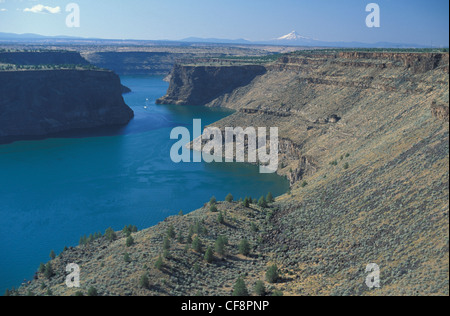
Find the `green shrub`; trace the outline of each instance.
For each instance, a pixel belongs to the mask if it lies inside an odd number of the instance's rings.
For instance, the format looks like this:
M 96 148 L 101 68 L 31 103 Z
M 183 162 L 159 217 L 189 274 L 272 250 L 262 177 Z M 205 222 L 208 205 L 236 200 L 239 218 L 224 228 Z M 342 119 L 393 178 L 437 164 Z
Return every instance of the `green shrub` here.
M 201 253 L 203 248 L 202 242 L 201 241 L 198 236 L 196 236 L 193 241 L 192 244 L 192 249 L 198 253 Z
M 243 207 L 248 208 L 250 206 L 250 202 L 248 197 L 246 197 L 243 202 Z
M 258 207 L 259 206 L 263 208 L 267 208 L 268 206 L 266 200 L 264 196 L 263 196 L 259 199 L 258 203 Z
M 98 296 L 98 292 L 94 287 L 90 287 L 88 291 L 88 296 L 90 297 L 94 297 Z
M 233 295 L 233 296 L 238 297 L 245 297 L 249 296 L 249 293 L 244 280 L 240 277 L 239 277 L 234 286 Z
M 177 236 L 176 235 L 175 229 L 173 225 L 170 225 L 170 226 L 167 231 L 167 236 L 172 239 L 173 239 Z
M 144 273 L 141 277 L 139 281 L 139 287 L 143 289 L 149 289 L 150 285 L 149 279 L 147 273 Z
M 126 241 L 126 246 L 129 247 L 133 246 L 135 242 L 132 236 L 128 236 L 127 240 Z
M 214 252 L 212 248 L 213 247 L 208 247 L 208 248 L 205 254 L 204 258 L 206 262 L 211 263 L 213 262 L 214 258 Z
M 274 203 L 275 201 L 275 200 L 271 192 L 269 192 L 266 199 L 267 203 Z
M 221 211 L 218 215 L 218 216 L 217 220 L 219 224 L 225 224 L 225 220 L 222 212 Z
M 226 255 L 226 247 L 228 243 L 228 239 L 227 238 L 223 236 L 219 236 L 216 241 L 215 244 L 215 250 L 219 255 L 224 256 Z
M 163 270 L 162 269 L 164 265 L 164 262 L 162 256 L 159 256 L 159 257 L 155 263 L 155 268 L 159 270 Z
M 228 194 L 225 200 L 225 201 L 230 203 L 233 202 L 234 198 L 232 194 L 230 194 L 232 193 Z
M 247 239 L 243 239 L 240 243 L 238 247 L 239 253 L 247 257 L 250 253 L 250 245 Z
M 105 233 L 105 236 L 107 240 L 111 242 L 115 240 L 117 237 L 116 233 L 115 232 L 112 228 L 108 228 Z
M 277 282 L 279 278 L 279 273 L 277 265 L 273 265 L 269 267 L 266 273 L 266 278 L 267 282 L 273 284 Z
M 169 250 L 171 247 L 171 243 L 169 237 L 166 236 L 164 239 L 163 244 L 163 249 L 165 250 Z
M 45 266 L 44 274 L 45 278 L 49 279 L 52 278 L 55 274 L 52 266 L 50 262 Z
M 266 294 L 266 289 L 265 285 L 263 281 L 257 281 L 254 288 L 254 291 L 257 296 L 265 296 Z

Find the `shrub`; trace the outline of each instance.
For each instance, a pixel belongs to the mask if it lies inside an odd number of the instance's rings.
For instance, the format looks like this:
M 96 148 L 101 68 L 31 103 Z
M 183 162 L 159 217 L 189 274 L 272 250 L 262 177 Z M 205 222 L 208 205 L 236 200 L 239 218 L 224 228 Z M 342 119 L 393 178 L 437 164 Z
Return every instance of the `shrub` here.
M 149 279 L 147 273 L 144 273 L 141 277 L 139 283 L 139 287 L 143 289 L 149 289 L 150 285 Z
M 54 250 L 51 250 L 50 255 L 49 255 L 52 260 L 54 260 L 56 258 L 56 254 L 55 254 Z
M 244 297 L 249 296 L 249 292 L 248 291 L 244 280 L 240 277 L 239 277 L 234 286 L 233 295 L 233 296 L 238 297 Z
M 217 206 L 214 204 L 210 206 L 210 212 L 214 213 L 218 212 Z
M 246 197 L 243 202 L 243 207 L 248 208 L 250 206 L 250 202 L 248 197 Z
M 135 242 L 132 236 L 131 235 L 129 236 L 128 237 L 126 241 L 126 246 L 129 247 L 133 246 Z
M 217 200 L 215 196 L 211 197 L 210 201 L 210 205 L 215 205 L 217 202 Z
M 49 279 L 55 275 L 53 274 L 55 274 L 52 266 L 50 262 L 45 266 L 44 274 L 45 278 Z
M 232 193 L 228 194 L 225 200 L 225 201 L 230 203 L 233 202 L 234 198 L 232 194 L 230 194 Z
M 266 273 L 266 278 L 267 282 L 273 284 L 277 282 L 279 278 L 279 273 L 277 265 L 273 265 L 269 267 Z
M 94 287 L 90 287 L 88 291 L 88 296 L 90 297 L 94 297 L 98 296 L 98 292 Z
M 259 199 L 258 203 L 258 207 L 259 206 L 263 208 L 267 208 L 268 206 L 266 200 L 264 196 L 263 196 Z
M 217 253 L 222 256 L 226 255 L 226 246 L 228 243 L 228 242 L 227 238 L 223 236 L 219 236 L 217 240 L 216 239 L 215 248 L 216 253 Z
M 171 248 L 171 244 L 169 239 L 167 236 L 164 238 L 163 245 L 163 249 L 165 250 L 169 250 Z
M 129 263 L 131 262 L 131 259 L 129 254 L 127 253 L 125 253 L 124 256 L 124 262 Z
M 207 252 L 206 250 L 205 256 L 204 258 L 206 262 L 211 263 L 213 262 L 214 258 L 214 252 L 212 248 L 213 247 L 208 247 Z
M 250 253 L 250 245 L 248 241 L 249 240 L 243 239 L 240 243 L 238 249 L 240 254 L 241 254 L 247 257 Z
M 162 256 L 159 256 L 159 257 L 155 263 L 155 268 L 159 270 L 163 270 L 162 269 L 164 265 L 164 262 Z
M 202 252 L 203 245 L 198 236 L 196 236 L 193 241 L 192 244 L 192 249 L 197 252 L 200 253 Z
M 271 203 L 275 202 L 274 198 L 271 192 L 269 192 L 266 199 L 267 203 Z
M 257 296 L 265 296 L 266 294 L 266 290 L 265 285 L 263 281 L 257 281 L 254 288 L 254 291 Z
M 172 239 L 173 239 L 177 236 L 176 235 L 175 229 L 173 225 L 170 225 L 170 226 L 167 231 L 167 236 Z
M 250 227 L 251 231 L 255 233 L 259 231 L 257 230 L 259 230 L 257 226 L 253 221 L 250 225 Z
M 343 170 L 348 170 L 349 168 L 350 167 L 348 162 L 345 163 L 343 168 L 345 169 Z
M 308 187 L 308 182 L 307 181 L 303 181 L 301 185 L 302 188 L 306 187 L 307 185 Z
M 217 220 L 219 224 L 224 224 L 225 222 L 225 220 L 222 212 L 220 212 L 218 216 Z
M 116 233 L 115 232 L 112 228 L 108 228 L 105 233 L 105 236 L 107 240 L 111 242 L 115 240 L 117 237 Z

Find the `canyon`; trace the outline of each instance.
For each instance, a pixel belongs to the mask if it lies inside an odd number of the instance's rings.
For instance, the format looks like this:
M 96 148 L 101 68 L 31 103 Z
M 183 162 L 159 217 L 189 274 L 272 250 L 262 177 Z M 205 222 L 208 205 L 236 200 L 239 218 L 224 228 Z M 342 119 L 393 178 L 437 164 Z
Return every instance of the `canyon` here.
M 218 222 L 216 212 L 212 212 L 210 203 L 190 214 L 170 217 L 156 226 L 133 234 L 135 245 L 125 248 L 127 235 L 120 232 L 113 241 L 103 237 L 89 244 L 69 249 L 51 262 L 58 275 L 47 280 L 41 272 L 17 293 L 46 294 L 41 282 L 56 295 L 75 295 L 77 290 L 65 288 L 63 276 L 66 263 L 78 262 L 84 274 L 84 283 L 79 292 L 95 286 L 102 295 L 229 295 L 237 278 L 242 275 L 250 288 L 263 279 L 268 267 L 276 263 L 281 276 L 278 282 L 268 285 L 268 293 L 280 291 L 287 295 L 448 295 L 449 291 L 449 124 L 449 54 L 443 53 L 328 51 L 286 53 L 275 61 L 262 64 L 222 64 L 209 60 L 179 63 L 173 68 L 168 93 L 159 100 L 159 104 L 203 105 L 233 109 L 235 113 L 211 125 L 223 130 L 227 127 L 279 127 L 279 174 L 290 179 L 291 190 L 266 208 L 256 204 L 245 205 L 237 201 L 218 202 L 216 208 L 225 218 L 225 224 Z M 219 235 L 229 237 L 227 255 L 217 255 L 211 264 L 204 262 L 202 253 L 191 249 L 186 239 L 192 229 L 206 247 L 213 247 Z M 381 287 L 376 290 L 366 287 L 366 266 L 373 263 L 381 267 Z M 155 268 L 155 263 L 167 249 L 164 245 L 168 229 L 173 230 L 182 238 L 172 240 L 169 254 L 165 256 L 163 269 Z M 237 251 L 242 238 L 251 242 L 251 256 L 244 256 Z M 139 279 L 145 275 L 151 280 L 149 287 L 139 287 Z M 131 262 L 125 263 L 121 257 L 126 248 L 131 255 Z
M 96 68 L 90 64 L 76 52 L 6 52 L 0 53 L 0 63 L 4 63 L 4 70 L 0 72 L 0 93 L 2 97 L 0 101 L 0 142 L 8 142 L 16 140 L 48 136 L 63 132 L 104 127 L 119 126 L 127 124 L 133 117 L 133 112 L 124 102 L 122 93 L 128 91 L 121 84 L 119 76 L 111 71 Z

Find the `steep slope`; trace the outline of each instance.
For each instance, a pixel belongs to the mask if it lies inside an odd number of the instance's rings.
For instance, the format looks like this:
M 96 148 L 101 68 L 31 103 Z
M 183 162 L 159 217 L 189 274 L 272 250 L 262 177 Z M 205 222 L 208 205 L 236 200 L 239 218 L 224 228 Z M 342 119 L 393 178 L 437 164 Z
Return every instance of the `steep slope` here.
M 220 203 L 219 207 L 227 220 L 225 227 L 217 222 L 217 213 L 210 213 L 208 205 L 186 217 L 174 217 L 159 225 L 136 234 L 137 248 L 125 248 L 125 237 L 112 244 L 103 239 L 88 248 L 82 247 L 70 250 L 52 263 L 63 274 L 65 264 L 71 260 L 82 262 L 87 272 L 83 292 L 91 285 L 102 289 L 101 294 L 192 295 L 200 291 L 208 295 L 227 294 L 239 273 L 243 273 L 249 286 L 262 279 L 268 265 L 277 263 L 283 277 L 272 287 L 290 295 L 449 295 L 449 135 L 448 114 L 449 95 L 448 54 L 342 53 L 332 54 L 292 54 L 264 67 L 266 71 L 256 76 L 246 85 L 241 85 L 213 100 L 202 100 L 210 106 L 224 106 L 238 111 L 213 125 L 220 127 L 253 126 L 279 127 L 281 140 L 279 173 L 291 179 L 292 191 L 265 210 L 253 205 L 249 209 L 238 204 Z M 209 246 L 221 234 L 230 237 L 230 256 L 223 258 L 219 256 L 213 264 L 205 264 L 201 256 L 190 250 L 183 252 L 186 243 L 176 243 L 166 264 L 170 268 L 162 271 L 152 268 L 163 248 L 164 235 L 170 224 L 185 237 L 195 219 L 202 220 L 207 229 L 201 237 Z M 184 102 L 192 95 L 186 91 L 201 91 L 210 87 L 202 78 L 179 81 L 174 74 L 169 91 L 170 100 Z M 41 282 L 48 284 L 55 294 L 71 295 L 75 291 L 64 288 L 62 276 L 48 280 L 38 274 L 38 279 L 18 292 L 24 295 L 29 288 L 36 294 L 45 294 L 46 289 L 38 289 Z M 366 285 L 366 266 L 373 263 L 381 268 L 381 288 L 371 290 Z M 241 238 L 249 239 L 257 256 L 243 262 L 237 253 L 237 246 Z M 117 254 L 128 251 L 132 254 L 132 264 L 110 271 L 120 259 Z M 139 290 L 139 276 L 147 272 L 151 285 L 150 290 Z M 207 77 L 221 70 L 216 66 L 197 65 Z M 196 73 L 192 65 L 175 68 L 181 75 Z M 248 230 L 252 222 L 259 230 Z M 185 91 L 177 97 L 172 91 Z M 191 267 L 199 265 L 197 272 Z
M 40 71 L 10 71 L 0 72 L 0 93 L 2 97 L 0 101 L 0 142 L 4 142 L 17 139 L 26 139 L 31 137 L 42 136 L 65 131 L 127 124 L 133 116 L 133 111 L 125 104 L 121 94 L 123 88 L 117 75 L 109 71 L 83 70 L 44 70 Z
M 282 139 L 280 173 L 289 177 L 293 186 L 293 196 L 283 198 L 283 211 L 277 214 L 277 226 L 271 238 L 273 249 L 287 247 L 286 251 L 275 256 L 299 278 L 293 293 L 318 294 L 365 294 L 364 284 L 361 280 L 366 265 L 373 262 L 384 268 L 383 288 L 377 294 L 443 294 L 448 292 L 448 54 L 405 54 L 341 53 L 330 55 L 303 55 L 286 57 L 267 67 L 269 73 L 258 77 L 249 85 L 235 90 L 209 103 L 208 106 L 223 106 L 236 109 L 237 113 L 215 124 L 219 127 L 275 126 L 279 128 Z

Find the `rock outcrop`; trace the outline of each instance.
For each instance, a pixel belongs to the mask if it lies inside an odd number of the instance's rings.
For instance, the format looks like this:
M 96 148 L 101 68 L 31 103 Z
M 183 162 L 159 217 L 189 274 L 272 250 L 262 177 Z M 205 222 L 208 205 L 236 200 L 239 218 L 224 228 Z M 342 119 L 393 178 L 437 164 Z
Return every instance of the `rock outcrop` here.
M 0 72 L 0 143 L 16 139 L 25 139 L 38 136 L 43 136 L 66 131 L 127 124 L 133 118 L 133 112 L 124 102 L 122 95 L 122 86 L 117 75 L 109 71 L 85 70 L 46 70 L 42 71 L 10 71 Z
M 170 86 L 166 96 L 157 100 L 157 104 L 197 105 L 203 105 L 214 100 L 224 94 L 229 93 L 237 88 L 248 85 L 256 76 L 263 75 L 266 71 L 266 67 L 257 65 L 219 67 L 197 66 L 182 65 L 176 64 L 171 75 Z

